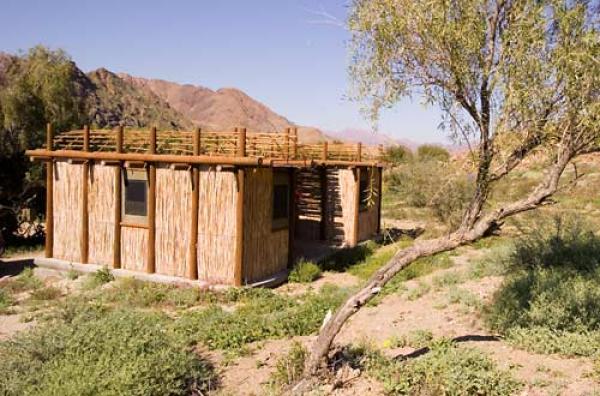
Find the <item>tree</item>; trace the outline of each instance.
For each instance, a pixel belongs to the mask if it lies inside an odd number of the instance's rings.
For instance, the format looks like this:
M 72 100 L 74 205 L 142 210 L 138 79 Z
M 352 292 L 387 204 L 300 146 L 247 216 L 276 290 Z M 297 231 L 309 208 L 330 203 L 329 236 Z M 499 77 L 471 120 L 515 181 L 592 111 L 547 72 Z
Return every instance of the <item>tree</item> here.
M 450 159 L 450 153 L 444 148 L 440 146 L 436 145 L 429 144 L 425 144 L 418 147 L 417 151 L 417 155 L 420 160 L 428 161 L 429 160 L 434 160 L 442 162 L 448 162 Z
M 419 258 L 454 249 L 483 237 L 500 226 L 505 218 L 546 205 L 557 190 L 577 181 L 578 177 L 566 183 L 559 184 L 563 171 L 575 157 L 598 150 L 600 131 L 600 50 L 598 4 L 593 1 L 561 0 L 353 0 L 348 24 L 353 36 L 353 61 L 351 68 L 358 98 L 364 100 L 369 114 L 376 121 L 380 108 L 393 106 L 400 98 L 414 94 L 422 95 L 428 103 L 440 106 L 444 114 L 443 125 L 450 134 L 472 143 L 472 154 L 477 168 L 474 190 L 459 225 L 447 235 L 435 239 L 416 241 L 411 247 L 397 251 L 391 260 L 376 272 L 359 291 L 349 297 L 323 327 L 312 347 L 304 372 L 307 377 L 317 373 L 335 338 L 346 321 L 372 298 L 395 275 Z M 487 199 L 497 182 L 508 175 L 534 153 L 547 159 L 546 173 L 541 183 L 519 199 L 497 207 L 486 207 Z
M 0 60 L 0 181 L 0 231 L 9 243 L 19 225 L 18 214 L 21 209 L 28 208 L 43 214 L 44 200 L 43 169 L 39 164 L 31 164 L 24 154 L 25 150 L 41 146 L 45 138 L 45 124 L 50 121 L 61 130 L 79 124 L 85 112 L 83 101 L 78 93 L 79 88 L 76 78 L 76 66 L 62 50 L 53 51 L 40 46 L 29 49 L 27 54 L 20 56 L 1 55 Z

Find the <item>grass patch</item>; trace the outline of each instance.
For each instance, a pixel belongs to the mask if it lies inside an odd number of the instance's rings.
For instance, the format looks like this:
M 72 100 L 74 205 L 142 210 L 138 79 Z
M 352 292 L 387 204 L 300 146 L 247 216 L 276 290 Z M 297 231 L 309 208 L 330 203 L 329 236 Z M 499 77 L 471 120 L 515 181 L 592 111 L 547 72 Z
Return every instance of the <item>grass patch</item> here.
M 33 290 L 30 295 L 30 300 L 37 301 L 44 301 L 53 300 L 63 295 L 60 289 L 53 286 L 47 286 L 39 288 Z
M 312 282 L 317 279 L 321 276 L 321 271 L 320 267 L 316 264 L 310 261 L 304 259 L 300 259 L 295 265 L 288 277 L 288 282 L 301 283 L 308 283 Z
M 433 256 L 421 258 L 417 260 L 401 271 L 385 285 L 377 296 L 370 300 L 369 305 L 373 306 L 379 304 L 384 297 L 391 294 L 404 292 L 408 289 L 404 283 L 405 281 L 413 279 L 427 275 L 437 270 L 442 269 L 450 268 L 453 264 L 450 253 L 444 252 Z
M 420 281 L 419 281 L 416 287 L 409 289 L 406 295 L 406 298 L 411 301 L 417 300 L 418 299 L 422 297 L 431 291 L 431 287 L 428 283 Z
M 107 267 L 104 267 L 88 275 L 84 284 L 84 289 L 91 290 L 110 282 L 115 279 L 113 275 Z
M 373 241 L 368 241 L 353 247 L 344 248 L 337 251 L 332 254 L 319 263 L 322 269 L 326 271 L 344 272 L 353 266 L 365 261 L 368 257 L 372 255 L 374 251 L 378 249 L 379 245 Z
M 300 379 L 304 371 L 304 367 L 305 361 L 308 355 L 308 352 L 301 343 L 295 341 L 287 354 L 277 360 L 274 372 L 271 377 L 271 384 L 279 388 L 288 387 Z
M 115 311 L 104 314 L 93 314 L 84 310 L 69 321 L 53 321 L 19 334 L 9 341 L 0 343 L 0 393 L 7 395 L 46 395 L 50 394 L 71 395 L 113 395 L 117 394 L 140 395 L 181 395 L 204 391 L 213 375 L 210 366 L 187 347 L 186 340 L 171 329 L 170 319 L 161 314 L 130 311 Z
M 427 330 L 415 330 L 401 336 L 394 336 L 384 342 L 384 348 L 396 348 L 411 347 L 416 349 L 423 348 L 429 345 L 433 339 L 433 335 L 431 331 Z
M 456 271 L 450 271 L 452 272 L 447 272 L 443 274 L 433 277 L 432 281 L 433 287 L 437 290 L 451 286 L 454 286 L 464 281 L 462 274 Z
M 3 289 L 0 289 L 0 314 L 10 314 L 12 311 L 11 306 L 13 305 L 14 301 L 14 300 L 9 292 Z
M 491 358 L 475 348 L 458 347 L 455 343 L 441 338 L 430 343 L 429 351 L 420 357 L 411 360 L 401 361 L 389 359 L 377 352 L 370 352 L 366 353 L 363 364 L 368 374 L 382 383 L 386 394 L 393 395 L 513 395 L 523 386 L 520 382 L 514 379 L 509 371 L 499 369 Z
M 43 283 L 34 273 L 33 268 L 26 268 L 16 277 L 11 279 L 4 284 L 3 287 L 5 290 L 11 293 L 18 293 L 32 290 L 43 287 Z
M 347 290 L 331 286 L 322 288 L 319 293 L 308 293 L 302 296 L 295 298 L 278 295 L 269 290 L 264 290 L 260 297 L 249 297 L 243 304 L 239 304 L 235 310 L 226 310 L 216 304 L 202 310 L 184 313 L 177 323 L 178 329 L 189 337 L 190 342 L 201 342 L 212 349 L 235 349 L 240 348 L 249 343 L 266 339 L 290 337 L 311 334 L 318 330 L 328 310 L 334 310 L 341 304 L 348 294 Z

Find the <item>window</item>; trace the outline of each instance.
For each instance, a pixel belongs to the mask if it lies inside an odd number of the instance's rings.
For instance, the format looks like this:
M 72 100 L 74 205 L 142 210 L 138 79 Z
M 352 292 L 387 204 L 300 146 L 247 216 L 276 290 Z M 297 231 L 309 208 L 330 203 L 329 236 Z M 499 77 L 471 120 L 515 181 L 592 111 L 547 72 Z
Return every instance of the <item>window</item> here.
M 123 191 L 123 196 L 122 200 L 123 204 L 123 219 L 128 222 L 139 223 L 144 223 L 147 221 L 148 189 L 148 185 L 146 172 L 143 170 L 135 170 L 127 169 L 125 173 Z
M 370 205 L 370 200 L 372 199 L 371 195 L 371 174 L 370 170 L 366 168 L 362 168 L 360 174 L 360 182 L 359 186 L 360 198 L 359 210 L 367 210 Z
M 290 195 L 289 174 L 282 172 L 274 172 L 273 177 L 273 212 L 272 210 L 273 229 L 287 228 L 289 222 L 289 199 Z

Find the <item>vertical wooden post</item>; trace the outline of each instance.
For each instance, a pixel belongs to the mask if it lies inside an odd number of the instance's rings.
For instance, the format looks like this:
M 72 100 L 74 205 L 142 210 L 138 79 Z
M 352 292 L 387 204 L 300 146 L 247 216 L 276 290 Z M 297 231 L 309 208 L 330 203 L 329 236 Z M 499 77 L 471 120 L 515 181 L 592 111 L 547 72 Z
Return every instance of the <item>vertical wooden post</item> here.
M 351 241 L 351 246 L 355 246 L 358 244 L 359 228 L 359 219 L 360 197 L 360 186 L 361 170 L 358 166 L 355 170 L 355 192 L 353 224 L 353 233 Z
M 294 246 L 295 242 L 296 211 L 296 183 L 297 177 L 295 168 L 290 168 L 290 190 L 289 203 L 288 246 L 288 268 L 292 268 L 294 264 L 295 252 Z
M 294 127 L 292 130 L 292 142 L 291 140 L 292 145 L 291 156 L 292 154 L 292 159 L 297 159 L 297 151 L 298 135 L 298 131 L 297 127 Z
M 327 160 L 328 156 L 328 142 L 326 141 L 323 142 L 322 153 L 322 160 L 325 161 Z
M 114 213 L 114 230 L 113 253 L 113 268 L 117 269 L 121 267 L 121 231 L 122 209 L 122 165 L 120 161 L 114 170 L 115 174 L 114 197 L 115 204 Z M 122 125 L 120 125 L 117 131 L 116 142 L 116 152 L 120 154 L 123 150 L 123 139 L 124 129 Z
M 53 255 L 54 229 L 53 206 L 54 161 L 51 157 L 46 164 L 46 223 L 45 230 L 46 234 L 45 247 L 45 257 L 50 259 Z M 48 122 L 47 126 L 46 147 L 49 151 L 53 151 L 53 131 L 52 124 Z
M 286 161 L 289 160 L 290 154 L 290 129 L 292 129 L 288 127 L 286 128 L 285 129 L 284 135 L 285 137 L 285 147 L 284 158 Z
M 86 264 L 88 263 L 89 253 L 89 211 L 88 204 L 90 160 L 86 160 L 83 164 L 82 197 L 81 216 L 81 228 L 82 226 L 80 245 L 80 262 Z M 90 148 L 90 134 L 89 125 L 84 125 L 84 134 L 83 151 L 87 152 Z
M 194 280 L 198 279 L 198 268 L 197 253 L 198 233 L 199 199 L 199 169 L 197 165 L 192 165 L 192 192 L 191 223 L 190 237 L 187 273 L 188 278 Z M 201 129 L 197 128 L 193 134 L 193 155 L 196 156 L 200 155 L 200 149 Z
M 237 197 L 236 220 L 236 239 L 234 277 L 234 286 L 241 286 L 243 278 L 244 232 L 244 205 L 245 183 L 245 170 L 241 167 L 237 167 Z M 239 131 L 237 145 L 237 156 L 242 157 L 246 157 L 246 128 L 240 128 Z
M 327 239 L 327 206 L 328 202 L 327 179 L 327 170 L 326 166 L 320 167 L 320 175 L 321 197 L 321 208 L 320 235 L 320 239 L 324 241 Z
M 362 159 L 362 143 L 360 142 L 358 143 L 357 144 L 357 160 L 359 163 Z
M 146 273 L 154 273 L 156 268 L 155 255 L 156 223 L 155 219 L 156 211 L 156 167 L 155 163 L 148 163 L 148 184 L 149 182 L 148 191 L 148 251 Z M 152 127 L 150 135 L 150 139 L 149 154 L 155 154 L 156 152 L 157 131 L 156 127 Z
M 378 171 L 378 184 L 377 191 L 378 195 L 377 222 L 377 234 L 381 234 L 381 222 L 382 200 L 382 188 L 383 168 L 381 167 L 377 167 Z

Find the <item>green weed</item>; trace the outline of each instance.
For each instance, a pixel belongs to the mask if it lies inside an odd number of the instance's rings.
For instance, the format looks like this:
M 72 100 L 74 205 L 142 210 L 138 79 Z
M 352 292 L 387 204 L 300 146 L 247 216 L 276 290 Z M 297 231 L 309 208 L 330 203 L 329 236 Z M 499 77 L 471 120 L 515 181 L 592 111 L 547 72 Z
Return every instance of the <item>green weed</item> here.
M 310 261 L 304 259 L 300 259 L 295 265 L 288 277 L 288 282 L 303 283 L 308 283 L 312 282 L 317 279 L 321 276 L 321 270 L 318 265 Z
M 308 352 L 301 343 L 294 341 L 290 350 L 290 351 L 276 362 L 275 370 L 271 377 L 271 382 L 275 385 L 281 387 L 290 386 L 300 379 L 304 371 L 304 365 Z
M 102 285 L 110 282 L 115 279 L 113 275 L 107 267 L 102 267 L 102 268 L 87 276 L 86 282 L 84 284 L 84 288 L 88 290 L 94 289 Z
M 170 320 L 164 315 L 131 311 L 116 311 L 100 315 L 78 315 L 69 322 L 50 322 L 39 326 L 30 331 L 20 333 L 9 341 L 0 343 L 0 393 L 7 395 L 46 395 L 50 394 L 71 395 L 93 394 L 102 395 L 127 394 L 132 395 L 183 395 L 201 392 L 206 389 L 213 375 L 210 366 L 187 347 L 184 339 L 170 329 Z
M 430 342 L 430 350 L 421 357 L 405 361 L 391 360 L 376 352 L 370 352 L 363 362 L 368 374 L 381 382 L 386 393 L 392 395 L 511 395 L 517 393 L 522 384 L 513 378 L 510 372 L 498 369 L 492 359 L 476 349 L 460 347 L 449 341 L 441 339 Z

